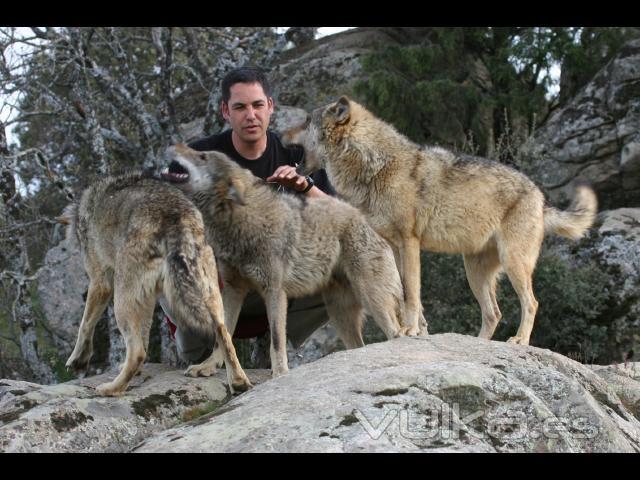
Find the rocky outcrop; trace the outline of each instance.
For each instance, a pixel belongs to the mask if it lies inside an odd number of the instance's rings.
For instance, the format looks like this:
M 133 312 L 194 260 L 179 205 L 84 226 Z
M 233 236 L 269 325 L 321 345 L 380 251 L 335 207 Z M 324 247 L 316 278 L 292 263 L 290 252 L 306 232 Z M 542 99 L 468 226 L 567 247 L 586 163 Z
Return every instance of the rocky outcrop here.
M 570 195 L 573 180 L 578 177 L 586 179 L 592 183 L 598 192 L 601 209 L 640 206 L 640 39 L 628 42 L 613 59 L 563 108 L 553 114 L 542 127 L 538 129 L 523 150 L 527 162 L 524 166 L 530 176 L 540 183 L 553 201 L 561 200 Z
M 586 366 L 548 350 L 514 345 L 455 334 L 440 334 L 427 337 L 402 338 L 335 353 L 290 371 L 287 375 L 271 380 L 267 370 L 247 370 L 255 388 L 234 398 L 229 395 L 224 370 L 209 378 L 184 377 L 181 370 L 148 363 L 121 398 L 97 397 L 94 387 L 117 373 L 113 372 L 53 386 L 45 386 L 13 380 L 0 380 L 0 452 L 455 452 L 640 452 L 640 362 L 606 366 Z
M 616 392 L 621 382 L 610 388 L 605 379 L 607 372 L 596 373 L 588 367 L 548 350 L 518 346 L 454 334 L 443 334 L 420 338 L 402 338 L 337 353 L 290 371 L 287 375 L 264 383 L 232 400 L 215 412 L 150 437 L 135 448 L 135 452 L 640 452 L 640 421 L 626 403 L 637 397 L 640 387 L 637 378 L 640 364 L 629 364 L 623 387 L 630 390 L 622 399 Z
M 166 366 L 155 364 L 146 364 L 140 376 L 136 377 L 123 397 L 111 398 L 97 396 L 95 386 L 114 377 L 117 371 L 53 386 L 43 386 L 28 382 L 11 380 L 0 380 L 0 452 L 126 452 L 150 435 L 217 409 L 230 398 L 224 371 L 219 371 L 215 377 L 196 379 L 184 376 L 182 372 Z M 254 386 L 270 377 L 267 371 L 246 371 Z

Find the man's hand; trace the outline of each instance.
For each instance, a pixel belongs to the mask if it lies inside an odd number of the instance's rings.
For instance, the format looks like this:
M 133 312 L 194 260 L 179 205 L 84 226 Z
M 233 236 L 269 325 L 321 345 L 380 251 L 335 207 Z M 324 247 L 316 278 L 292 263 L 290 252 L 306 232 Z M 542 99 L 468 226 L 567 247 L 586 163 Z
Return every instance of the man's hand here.
M 303 191 L 307 186 L 307 181 L 305 176 L 299 175 L 296 171 L 296 167 L 286 165 L 285 166 L 281 166 L 276 169 L 273 174 L 266 179 L 267 182 L 276 182 L 286 187 L 291 188 L 297 191 Z

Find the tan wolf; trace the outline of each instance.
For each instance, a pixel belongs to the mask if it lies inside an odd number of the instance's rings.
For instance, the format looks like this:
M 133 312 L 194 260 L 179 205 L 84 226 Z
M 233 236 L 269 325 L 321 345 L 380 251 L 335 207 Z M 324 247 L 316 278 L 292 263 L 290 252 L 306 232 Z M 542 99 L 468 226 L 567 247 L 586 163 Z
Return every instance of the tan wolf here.
M 207 232 L 207 239 L 214 249 L 223 281 L 222 295 L 225 307 L 225 322 L 230 332 L 234 332 L 242 303 L 249 289 L 256 290 L 264 299 L 271 332 L 270 352 L 273 377 L 288 372 L 286 345 L 286 300 L 322 292 L 330 320 L 347 348 L 362 347 L 363 308 L 371 315 L 388 338 L 402 336 L 403 295 L 401 282 L 390 246 L 368 225 L 361 212 L 346 203 L 334 198 L 301 198 L 297 195 L 276 192 L 264 182 L 220 152 L 198 152 L 181 144 L 167 150 L 168 167 L 163 176 L 185 191 L 202 212 Z M 220 355 L 215 352 L 201 366 L 192 366 L 192 373 L 205 376 L 214 373 Z
M 578 186 L 575 197 L 567 212 L 546 205 L 542 192 L 523 174 L 502 164 L 479 158 L 455 154 L 443 148 L 418 146 L 357 103 L 343 96 L 336 102 L 315 110 L 306 124 L 283 134 L 284 144 L 302 144 L 306 151 L 305 173 L 324 167 L 338 194 L 363 212 L 374 229 L 392 245 L 405 288 L 406 318 L 409 335 L 419 333 L 422 308 L 420 298 L 420 250 L 463 254 L 468 282 L 482 310 L 482 326 L 479 336 L 490 340 L 501 317 L 496 300 L 496 277 L 501 270 L 506 273 L 520 300 L 521 320 L 517 334 L 508 341 L 525 345 L 529 343 L 538 305 L 532 289 L 532 276 L 546 231 L 577 240 L 592 224 L 597 210 L 597 199 L 592 189 L 586 186 Z
M 93 184 L 83 191 L 79 200 L 66 208 L 62 219 L 67 225 L 66 238 L 72 244 L 79 243 L 85 268 L 90 281 L 84 312 L 75 347 L 65 366 L 77 371 L 86 371 L 93 349 L 93 337 L 96 324 L 113 294 L 115 318 L 126 345 L 126 359 L 118 376 L 111 382 L 98 385 L 97 390 L 101 395 L 114 396 L 123 394 L 132 378 L 141 368 L 147 353 L 153 310 L 160 295 L 170 307 L 180 325 L 214 341 L 214 335 L 222 346 L 230 390 L 242 391 L 252 386 L 241 368 L 230 336 L 223 323 L 223 306 L 217 279 L 216 264 L 212 250 L 205 240 L 203 221 L 200 212 L 179 190 L 159 179 L 146 178 L 137 172 L 118 176 L 109 176 Z

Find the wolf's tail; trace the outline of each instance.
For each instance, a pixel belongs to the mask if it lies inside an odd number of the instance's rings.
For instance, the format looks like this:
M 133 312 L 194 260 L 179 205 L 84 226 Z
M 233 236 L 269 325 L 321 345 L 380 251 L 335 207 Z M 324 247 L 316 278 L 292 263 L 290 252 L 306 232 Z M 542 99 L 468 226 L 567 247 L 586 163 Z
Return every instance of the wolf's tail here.
M 581 185 L 577 187 L 573 201 L 566 211 L 562 211 L 552 207 L 544 207 L 544 223 L 545 231 L 566 237 L 574 240 L 579 239 L 594 222 L 598 204 L 596 195 L 592 188 L 586 185 Z
M 215 326 L 207 305 L 207 300 L 214 294 L 213 289 L 218 289 L 217 276 L 213 253 L 203 239 L 196 238 L 193 232 L 184 227 L 184 231 L 168 236 L 167 241 L 167 255 L 164 266 L 165 270 L 164 277 L 163 294 L 174 321 L 180 328 L 213 343 L 215 336 Z M 218 301 L 220 296 L 218 292 Z

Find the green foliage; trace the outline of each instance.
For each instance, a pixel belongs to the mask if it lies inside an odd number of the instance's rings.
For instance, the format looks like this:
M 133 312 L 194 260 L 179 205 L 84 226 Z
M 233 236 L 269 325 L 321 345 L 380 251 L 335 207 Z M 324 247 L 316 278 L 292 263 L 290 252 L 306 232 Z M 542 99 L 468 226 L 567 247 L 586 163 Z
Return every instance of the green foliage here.
M 462 48 L 460 34 L 462 29 L 452 29 L 451 35 L 442 35 L 441 42 L 427 45 L 412 45 L 408 46 L 386 45 L 376 49 L 376 53 L 366 56 L 362 61 L 364 70 L 369 73 L 368 81 L 356 83 L 355 94 L 364 98 L 366 104 L 380 117 L 392 123 L 402 132 L 416 142 L 423 143 L 427 141 L 448 143 L 465 133 L 469 129 L 481 99 L 477 88 L 465 81 L 469 74 L 467 65 L 460 58 Z
M 187 410 L 183 413 L 181 418 L 182 422 L 189 422 L 209 414 L 213 412 L 222 406 L 226 402 L 222 401 L 211 401 L 213 402 L 208 402 L 202 406 L 198 406 L 191 409 Z

